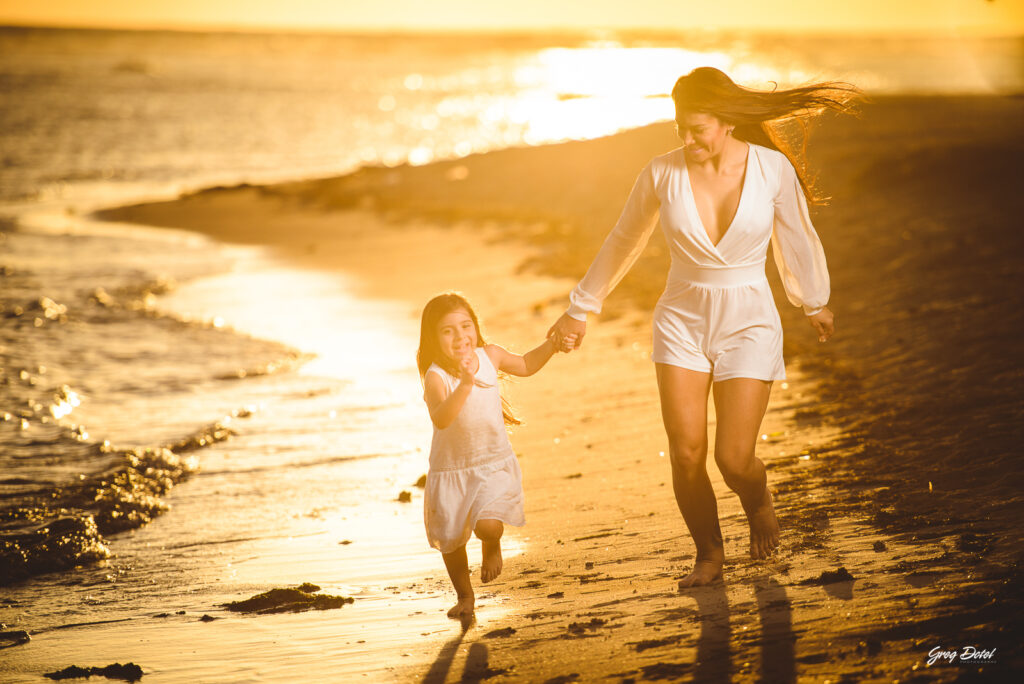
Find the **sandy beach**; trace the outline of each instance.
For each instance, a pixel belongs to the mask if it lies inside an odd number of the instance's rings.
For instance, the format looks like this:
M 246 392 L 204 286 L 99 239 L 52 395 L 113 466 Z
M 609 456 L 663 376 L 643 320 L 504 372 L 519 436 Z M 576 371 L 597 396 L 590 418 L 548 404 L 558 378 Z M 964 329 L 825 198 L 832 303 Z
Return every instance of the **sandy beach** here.
M 510 383 L 506 394 L 525 421 L 511 433 L 525 476 L 527 526 L 506 532 L 509 551 L 501 578 L 478 589 L 477 621 L 465 626 L 443 617 L 454 598 L 439 556 L 427 575 L 403 582 L 371 605 L 290 616 L 237 617 L 181 596 L 182 607 L 223 618 L 210 625 L 165 620 L 139 640 L 128 635 L 139 623 L 56 631 L 4 651 L 0 673 L 14 681 L 37 681 L 42 669 L 132 660 L 150 672 L 143 681 L 182 681 L 191 671 L 179 658 L 190 650 L 204 681 L 286 681 L 300 673 L 311 681 L 887 681 L 1000 680 L 1021 666 L 1015 617 L 1020 609 L 1020 463 L 1022 280 L 1020 217 L 1019 173 L 1011 161 L 1024 147 L 1021 98 L 906 98 L 869 102 L 861 119 L 826 120 L 813 137 L 809 156 L 832 203 L 814 212 L 831 267 L 838 335 L 823 347 L 783 294 L 773 267 L 768 268 L 786 331 L 787 382 L 775 383 L 760 445 L 783 530 L 783 547 L 771 562 L 749 561 L 743 509 L 711 464 L 727 552 L 724 583 L 680 593 L 676 584 L 692 565 L 693 548 L 674 503 L 650 351 L 650 314 L 664 281 L 668 260 L 659 234 L 589 330 L 582 350 L 555 358 L 539 376 Z M 359 295 L 405 312 L 404 329 L 415 330 L 421 305 L 435 292 L 457 288 L 476 306 L 489 339 L 521 352 L 540 342 L 617 215 L 636 174 L 650 157 L 677 146 L 671 125 L 659 124 L 602 139 L 496 152 L 423 166 L 364 169 L 348 176 L 275 185 L 212 189 L 172 201 L 101 211 L 102 220 L 186 229 L 225 243 L 265 247 L 295 268 L 345 273 Z M 247 586 L 264 589 L 332 578 L 332 555 L 303 559 L 313 543 L 299 544 L 246 577 Z M 362 569 L 399 575 L 403 549 L 395 544 L 358 558 Z M 996 651 L 993 664 L 928 662 L 932 650 L 960 651 L 966 646 Z M 414 490 L 412 504 L 387 503 L 418 537 L 422 490 Z M 429 567 L 431 550 L 409 548 L 410 565 Z M 480 564 L 477 541 L 470 543 L 471 568 Z M 375 621 L 374 606 L 393 604 Z

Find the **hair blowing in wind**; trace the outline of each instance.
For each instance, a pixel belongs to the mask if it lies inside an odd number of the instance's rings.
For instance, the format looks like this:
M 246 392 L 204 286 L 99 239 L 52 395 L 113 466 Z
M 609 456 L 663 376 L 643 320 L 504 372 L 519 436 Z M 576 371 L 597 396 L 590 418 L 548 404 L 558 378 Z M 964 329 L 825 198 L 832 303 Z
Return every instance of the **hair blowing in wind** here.
M 700 67 L 679 78 L 671 92 L 678 118 L 681 113 L 696 112 L 714 115 L 723 122 L 734 126 L 733 135 L 738 139 L 782 152 L 796 168 L 803 192 L 809 203 L 821 202 L 821 198 L 816 195 L 807 167 L 805 152 L 808 120 L 829 110 L 841 113 L 853 113 L 855 104 L 863 97 L 861 91 L 851 84 L 840 82 L 822 82 L 789 89 L 757 90 L 738 85 L 723 72 L 712 67 Z M 791 123 L 796 123 L 800 130 L 800 136 L 792 133 Z

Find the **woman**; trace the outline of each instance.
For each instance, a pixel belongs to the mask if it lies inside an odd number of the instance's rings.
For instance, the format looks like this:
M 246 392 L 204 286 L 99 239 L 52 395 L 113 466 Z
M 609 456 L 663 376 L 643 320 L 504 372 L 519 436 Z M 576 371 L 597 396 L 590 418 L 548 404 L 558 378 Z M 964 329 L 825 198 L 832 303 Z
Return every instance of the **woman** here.
M 784 379 L 781 324 L 764 271 L 769 241 L 790 302 L 802 307 L 822 343 L 834 333 L 833 315 L 826 305 L 831 290 L 824 254 L 806 209 L 812 188 L 784 151 L 772 126 L 783 120 L 815 115 L 827 108 L 845 112 L 859 91 L 845 84 L 827 83 L 769 93 L 742 88 L 717 69 L 704 67 L 678 79 L 672 93 L 682 147 L 652 160 L 639 175 L 620 217 L 586 274 L 570 295 L 570 307 L 548 332 L 558 340 L 574 336 L 578 347 L 586 332 L 586 313 L 599 313 L 604 300 L 638 258 L 654 228 L 658 215 L 672 255 L 667 285 L 655 309 L 653 348 L 664 424 L 669 441 L 675 498 L 697 549 L 695 566 L 679 587 L 705 585 L 721 578 L 724 553 L 715 497 L 707 472 L 707 396 L 712 391 L 718 416 L 714 458 L 728 486 L 738 494 L 749 520 L 751 557 L 766 558 L 778 546 L 779 529 L 763 463 L 755 456 L 755 445 L 773 381 Z

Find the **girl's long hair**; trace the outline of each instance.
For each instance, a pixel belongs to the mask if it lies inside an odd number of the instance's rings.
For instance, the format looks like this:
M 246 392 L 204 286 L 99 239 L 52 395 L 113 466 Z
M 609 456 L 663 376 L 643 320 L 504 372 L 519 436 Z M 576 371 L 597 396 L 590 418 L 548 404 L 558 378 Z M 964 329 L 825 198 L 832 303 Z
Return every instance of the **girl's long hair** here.
M 862 92 L 851 84 L 840 82 L 825 82 L 784 90 L 759 91 L 738 85 L 720 70 L 710 67 L 701 67 L 678 79 L 672 91 L 677 120 L 685 113 L 704 113 L 713 115 L 723 122 L 734 126 L 732 135 L 738 139 L 779 151 L 793 164 L 808 204 L 821 202 L 814 190 L 813 179 L 809 173 L 806 161 L 807 124 L 809 119 L 828 110 L 851 114 Z M 792 142 L 798 136 L 799 146 Z
M 422 313 L 419 345 L 416 356 L 418 370 L 422 380 L 431 365 L 435 364 L 454 377 L 459 377 L 460 371 L 455 361 L 446 356 L 441 350 L 439 342 L 438 325 L 443 317 L 454 311 L 463 310 L 469 315 L 475 327 L 477 338 L 477 347 L 483 347 L 486 343 L 483 336 L 477 315 L 467 300 L 460 293 L 448 292 L 436 296 L 427 303 Z M 503 421 L 511 426 L 522 423 L 514 414 L 509 403 L 501 396 Z M 489 386 L 479 381 L 475 381 L 477 385 L 484 387 Z

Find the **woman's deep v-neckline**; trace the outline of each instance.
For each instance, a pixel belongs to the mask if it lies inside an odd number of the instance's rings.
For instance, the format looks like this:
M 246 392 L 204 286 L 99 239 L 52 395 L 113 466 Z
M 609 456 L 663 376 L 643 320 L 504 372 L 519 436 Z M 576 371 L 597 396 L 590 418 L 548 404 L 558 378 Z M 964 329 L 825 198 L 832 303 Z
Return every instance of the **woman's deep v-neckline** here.
M 720 245 L 731 232 L 743 205 L 747 187 L 747 175 L 749 171 L 751 157 L 753 153 L 753 146 L 748 142 L 743 174 L 741 180 L 740 195 L 729 223 L 717 242 L 713 241 L 700 215 L 689 172 L 689 166 L 684 157 L 684 163 L 685 185 L 688 197 L 688 207 L 692 213 L 692 219 L 711 247 L 717 251 Z

